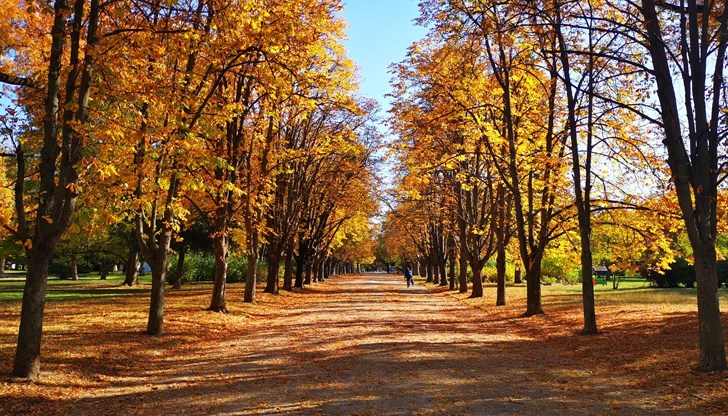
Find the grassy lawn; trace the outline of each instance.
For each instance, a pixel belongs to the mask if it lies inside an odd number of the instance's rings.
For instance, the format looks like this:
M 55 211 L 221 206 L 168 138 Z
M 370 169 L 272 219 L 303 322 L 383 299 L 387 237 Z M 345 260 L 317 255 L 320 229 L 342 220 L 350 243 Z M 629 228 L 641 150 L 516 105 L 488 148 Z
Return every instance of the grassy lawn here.
M 121 287 L 125 276 L 121 273 L 113 273 L 107 276 L 107 280 L 100 280 L 100 274 L 81 274 L 78 281 L 50 277 L 48 282 L 47 297 L 49 302 L 60 300 L 81 300 L 90 298 L 127 296 L 133 293 L 147 292 L 147 285 L 151 284 L 151 275 L 140 276 L 140 286 L 133 288 Z M 25 278 L 24 272 L 16 271 L 5 272 L 6 277 L 0 278 L 0 305 L 18 302 L 22 299 Z

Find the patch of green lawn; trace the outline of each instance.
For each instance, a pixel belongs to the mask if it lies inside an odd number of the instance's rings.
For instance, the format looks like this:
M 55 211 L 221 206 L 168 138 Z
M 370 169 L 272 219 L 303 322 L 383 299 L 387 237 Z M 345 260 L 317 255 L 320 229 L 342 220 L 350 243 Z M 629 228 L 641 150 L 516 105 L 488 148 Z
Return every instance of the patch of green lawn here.
M 125 277 L 123 273 L 113 273 L 107 276 L 107 280 L 100 280 L 100 274 L 82 274 L 76 281 L 52 277 L 48 279 L 47 296 L 48 301 L 63 301 L 101 297 L 105 298 L 126 296 L 146 292 L 151 281 L 151 275 L 140 276 L 140 287 L 136 288 L 121 287 Z M 14 303 L 22 300 L 25 279 L 24 275 L 16 275 L 11 277 L 0 278 L 0 303 Z

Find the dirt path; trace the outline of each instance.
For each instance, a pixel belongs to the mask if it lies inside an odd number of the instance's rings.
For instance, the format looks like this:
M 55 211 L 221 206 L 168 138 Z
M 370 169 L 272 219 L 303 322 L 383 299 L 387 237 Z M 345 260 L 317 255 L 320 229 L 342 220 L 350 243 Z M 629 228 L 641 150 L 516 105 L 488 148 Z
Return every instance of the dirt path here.
M 407 289 L 402 278 L 394 275 L 360 275 L 336 278 L 313 286 L 310 293 L 299 298 L 287 309 L 257 317 L 249 332 L 229 334 L 229 338 L 202 349 L 192 341 L 160 354 L 158 361 L 141 366 L 119 382 L 64 404 L 63 414 L 107 415 L 104 408 L 115 414 L 320 415 L 383 415 L 600 414 L 668 414 L 656 393 L 628 390 L 592 377 L 589 371 L 566 362 L 545 343 L 509 333 L 505 326 L 484 325 L 482 313 L 445 294 L 433 294 L 421 284 Z M 140 382 L 147 387 L 140 391 Z

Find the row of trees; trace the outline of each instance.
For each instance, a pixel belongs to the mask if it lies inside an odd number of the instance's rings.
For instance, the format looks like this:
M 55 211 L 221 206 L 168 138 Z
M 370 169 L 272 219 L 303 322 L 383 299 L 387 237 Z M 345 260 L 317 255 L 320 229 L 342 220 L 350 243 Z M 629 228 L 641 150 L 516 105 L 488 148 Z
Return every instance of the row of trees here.
M 389 249 L 424 264 L 428 276 L 445 285 L 449 262 L 450 286 L 454 286 L 455 262 L 459 262 L 459 290 L 467 291 L 467 269 L 472 270 L 472 296 L 482 296 L 481 268 L 494 255 L 498 277 L 497 305 L 505 303 L 505 268 L 509 250 L 527 280 L 526 316 L 543 313 L 540 290 L 543 258 L 554 241 L 579 253 L 583 286 L 584 334 L 598 333 L 592 282 L 594 240 L 621 232 L 638 237 L 609 258 L 628 268 L 651 260 L 653 267 L 663 267 L 670 261 L 679 235 L 686 233 L 695 263 L 698 287 L 701 370 L 713 371 L 726 369 L 716 272 L 719 187 L 725 173 L 722 161 L 726 114 L 723 73 L 728 35 L 728 11 L 722 2 L 639 2 L 600 0 L 570 1 L 429 0 L 422 3 L 420 23 L 431 28 L 427 37 L 411 46 L 407 59 L 393 68 L 394 101 L 391 122 L 400 137 L 394 149 L 400 163 L 397 202 L 385 225 Z
M 2 121 L 4 154 L 16 162 L 8 168 L 14 211 L 3 212 L 2 225 L 24 248 L 28 266 L 13 374 L 36 379 L 40 369 L 40 347 L 48 265 L 63 239 L 82 238 L 113 224 L 132 233 L 130 265 L 137 249 L 151 268 L 152 284 L 147 334 L 163 334 L 165 281 L 171 247 L 193 223 L 203 223 L 210 237 L 217 265 L 209 310 L 226 312 L 225 284 L 232 240 L 248 260 L 244 302 L 255 301 L 258 261 L 265 252 L 269 269 L 266 292 L 278 293 L 280 264 L 285 264 L 284 290 L 330 275 L 337 261 L 352 261 L 370 256 L 369 218 L 375 208 L 369 188 L 377 136 L 371 126 L 372 104 L 356 96 L 353 66 L 343 52 L 339 0 L 298 1 L 258 0 L 123 0 L 104 2 L 93 0 L 18 1 L 1 0 L 0 81 L 15 87 Z

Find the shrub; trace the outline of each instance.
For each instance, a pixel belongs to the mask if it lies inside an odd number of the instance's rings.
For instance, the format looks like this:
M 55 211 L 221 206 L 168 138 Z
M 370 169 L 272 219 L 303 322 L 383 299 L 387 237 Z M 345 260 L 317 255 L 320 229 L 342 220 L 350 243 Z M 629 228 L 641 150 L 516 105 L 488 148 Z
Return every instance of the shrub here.
M 209 253 L 195 252 L 190 252 L 185 255 L 185 260 L 183 278 L 183 282 L 191 282 L 214 281 L 215 275 L 215 259 L 213 255 Z M 246 256 L 237 253 L 230 255 L 228 261 L 227 282 L 231 283 L 244 282 L 247 272 L 248 264 L 248 260 Z M 168 280 L 171 281 L 175 279 L 178 255 L 174 254 L 169 257 L 169 265 Z M 258 273 L 258 280 L 265 279 L 267 267 L 266 262 L 259 262 Z
M 542 281 L 549 282 L 554 282 L 557 280 L 569 280 L 570 273 L 568 273 L 566 265 L 556 259 L 549 257 L 545 257 L 542 261 L 541 277 Z
M 690 265 L 685 259 L 679 258 L 670 265 L 670 269 L 660 272 L 649 270 L 643 273 L 647 279 L 657 286 L 660 287 L 677 287 L 682 286 L 690 288 L 694 287 L 696 280 L 694 266 Z

